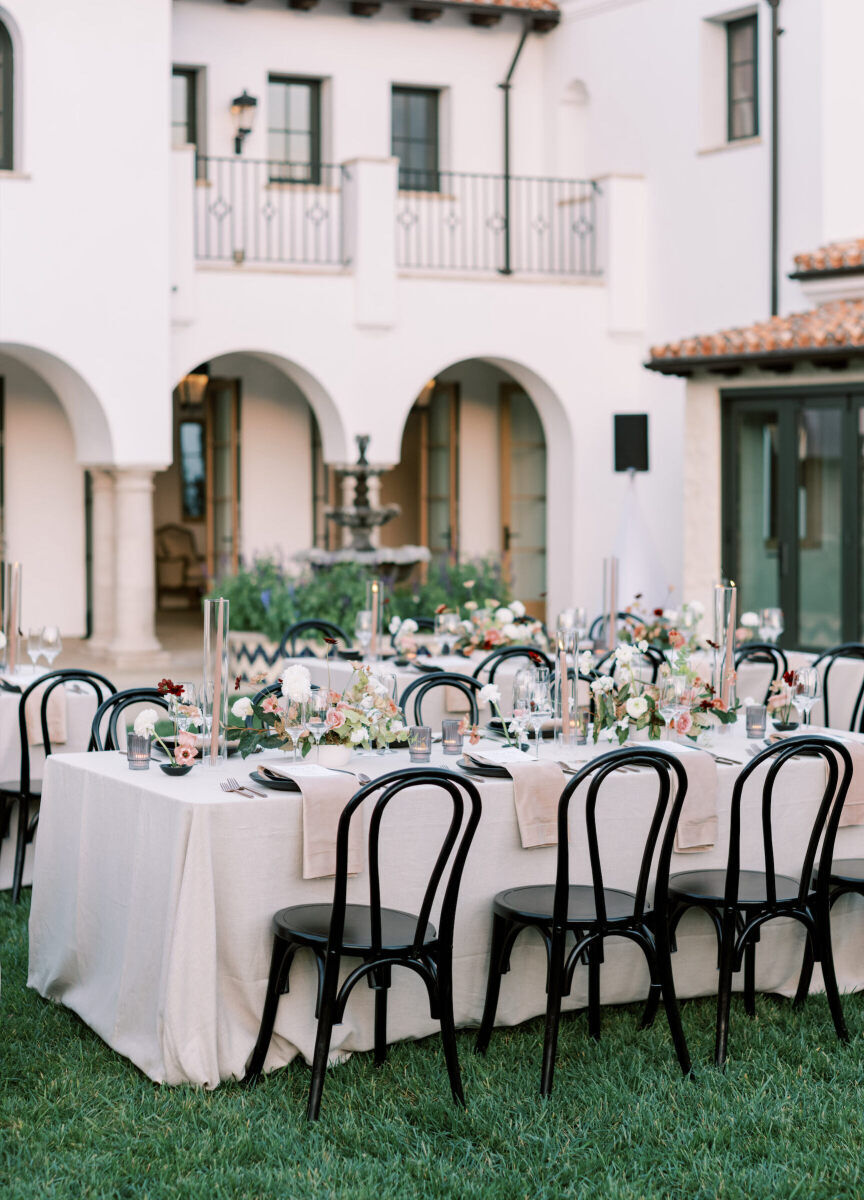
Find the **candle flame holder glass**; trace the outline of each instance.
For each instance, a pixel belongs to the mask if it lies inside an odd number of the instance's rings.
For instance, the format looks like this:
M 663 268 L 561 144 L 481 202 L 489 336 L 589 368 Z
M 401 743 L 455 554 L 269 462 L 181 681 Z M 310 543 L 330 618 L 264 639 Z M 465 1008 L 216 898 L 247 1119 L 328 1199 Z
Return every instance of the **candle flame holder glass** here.
M 460 720 L 454 719 L 446 719 L 442 721 L 442 746 L 444 755 L 459 755 L 462 751 L 463 736 L 460 730 Z
M 430 726 L 410 726 L 408 736 L 409 758 L 412 763 L 426 763 L 431 760 L 432 738 L 432 731 Z
M 747 739 L 764 739 L 767 727 L 767 709 L 765 705 L 747 705 L 745 712 L 746 730 Z
M 130 733 L 127 738 L 127 762 L 130 770 L 148 770 L 150 765 L 151 737 Z

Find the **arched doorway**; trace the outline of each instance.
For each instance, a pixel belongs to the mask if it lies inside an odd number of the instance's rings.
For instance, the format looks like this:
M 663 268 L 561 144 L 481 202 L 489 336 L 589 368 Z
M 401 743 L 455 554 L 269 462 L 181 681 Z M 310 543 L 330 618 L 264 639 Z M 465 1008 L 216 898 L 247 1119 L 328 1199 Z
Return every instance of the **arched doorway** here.
M 323 444 L 327 434 L 338 444 L 340 434 L 327 407 L 320 425 L 302 374 L 276 356 L 246 351 L 222 354 L 196 366 L 180 380 L 173 397 L 173 457 L 171 465 L 155 477 L 155 508 L 158 609 L 195 607 L 200 586 L 235 573 L 242 562 L 265 556 L 283 560 L 320 542 L 324 524 L 323 510 L 332 487 L 323 460 Z M 184 544 L 195 560 L 195 569 L 181 572 L 170 561 Z
M 382 501 L 400 503 L 402 514 L 382 531 L 382 541 L 390 546 L 408 542 L 429 546 L 433 562 L 491 556 L 499 558 L 512 590 L 532 615 L 545 617 L 547 582 L 547 453 L 543 423 L 530 395 L 504 367 L 474 358 L 449 367 L 428 381 L 412 407 L 403 430 L 401 461 L 382 481 Z

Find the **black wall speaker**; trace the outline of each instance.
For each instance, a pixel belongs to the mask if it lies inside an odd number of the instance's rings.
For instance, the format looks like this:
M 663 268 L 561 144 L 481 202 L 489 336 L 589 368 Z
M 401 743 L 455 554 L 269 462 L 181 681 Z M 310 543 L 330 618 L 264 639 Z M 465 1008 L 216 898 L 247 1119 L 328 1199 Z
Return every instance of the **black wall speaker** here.
M 614 414 L 614 470 L 620 472 L 632 470 L 643 472 L 649 471 L 648 436 L 648 414 Z

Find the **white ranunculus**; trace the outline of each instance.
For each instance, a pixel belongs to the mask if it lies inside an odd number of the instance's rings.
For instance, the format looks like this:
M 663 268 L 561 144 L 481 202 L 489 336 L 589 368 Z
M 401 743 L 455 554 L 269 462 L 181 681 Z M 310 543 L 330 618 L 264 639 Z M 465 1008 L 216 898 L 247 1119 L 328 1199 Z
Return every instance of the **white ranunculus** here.
M 366 740 L 367 734 L 364 728 L 360 727 L 352 731 L 350 741 L 355 744 L 358 744 Z
M 513 640 L 518 640 L 521 636 L 522 632 L 519 626 L 514 623 L 509 623 L 503 627 L 501 631 L 506 638 Z
M 605 675 L 601 677 L 601 690 L 606 693 L 611 692 L 615 686 L 613 677 L 610 675 Z
M 389 726 L 389 732 L 393 734 L 397 734 L 405 730 L 405 726 L 402 722 L 396 721 L 392 721 Z
M 155 726 L 158 719 L 158 713 L 153 709 L 145 709 L 140 712 L 135 719 L 134 724 L 134 733 L 139 736 L 144 737 L 152 737 L 155 732 Z
M 500 704 L 501 694 L 499 688 L 494 683 L 488 683 L 480 690 L 479 697 L 480 703 Z
M 509 607 L 515 618 L 519 618 L 524 617 L 526 613 L 525 605 L 521 602 L 517 600 L 510 603 Z
M 282 695 L 293 703 L 304 703 L 311 697 L 311 675 L 307 668 L 298 664 L 288 666 L 282 676 Z
M 388 629 L 390 634 L 394 636 L 399 632 L 402 622 L 398 616 L 394 616 L 389 623 Z
M 414 619 L 408 618 L 401 623 L 401 632 L 406 635 L 412 634 L 418 632 L 418 624 Z
M 595 659 L 593 654 L 589 651 L 585 651 L 580 654 L 578 662 L 579 671 L 584 674 L 588 674 L 595 666 Z
M 750 611 L 742 613 L 740 620 L 741 625 L 747 628 L 754 628 L 759 627 L 760 619 L 757 613 Z
M 233 703 L 231 711 L 233 715 L 240 719 L 244 719 L 253 715 L 253 706 L 251 700 L 247 697 L 242 697 Z
M 514 619 L 514 614 L 511 608 L 507 607 L 499 607 L 495 613 L 495 620 L 498 625 L 504 625 L 511 624 Z
M 649 647 L 647 642 L 644 638 L 637 643 L 637 648 L 641 654 L 646 653 Z
M 636 721 L 648 711 L 648 702 L 644 696 L 636 696 L 628 699 L 626 703 L 626 711 L 628 715 Z
M 620 665 L 627 666 L 631 664 L 634 656 L 634 647 L 627 643 L 622 643 L 617 646 L 615 653 L 616 662 Z

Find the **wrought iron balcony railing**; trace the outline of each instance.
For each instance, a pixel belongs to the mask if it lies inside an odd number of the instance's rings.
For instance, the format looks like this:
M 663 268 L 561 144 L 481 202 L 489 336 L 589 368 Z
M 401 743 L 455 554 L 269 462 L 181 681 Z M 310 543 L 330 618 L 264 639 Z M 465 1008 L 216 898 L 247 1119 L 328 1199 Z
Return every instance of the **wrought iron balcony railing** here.
M 338 165 L 299 163 L 229 157 L 199 156 L 195 194 L 195 253 L 198 260 L 241 263 L 302 264 L 317 266 L 340 266 L 345 261 L 342 216 L 344 167 Z
M 590 181 L 438 171 L 402 171 L 397 208 L 397 262 L 400 267 L 445 271 L 490 271 L 564 275 L 591 275 L 599 273 L 597 254 L 597 183 Z

